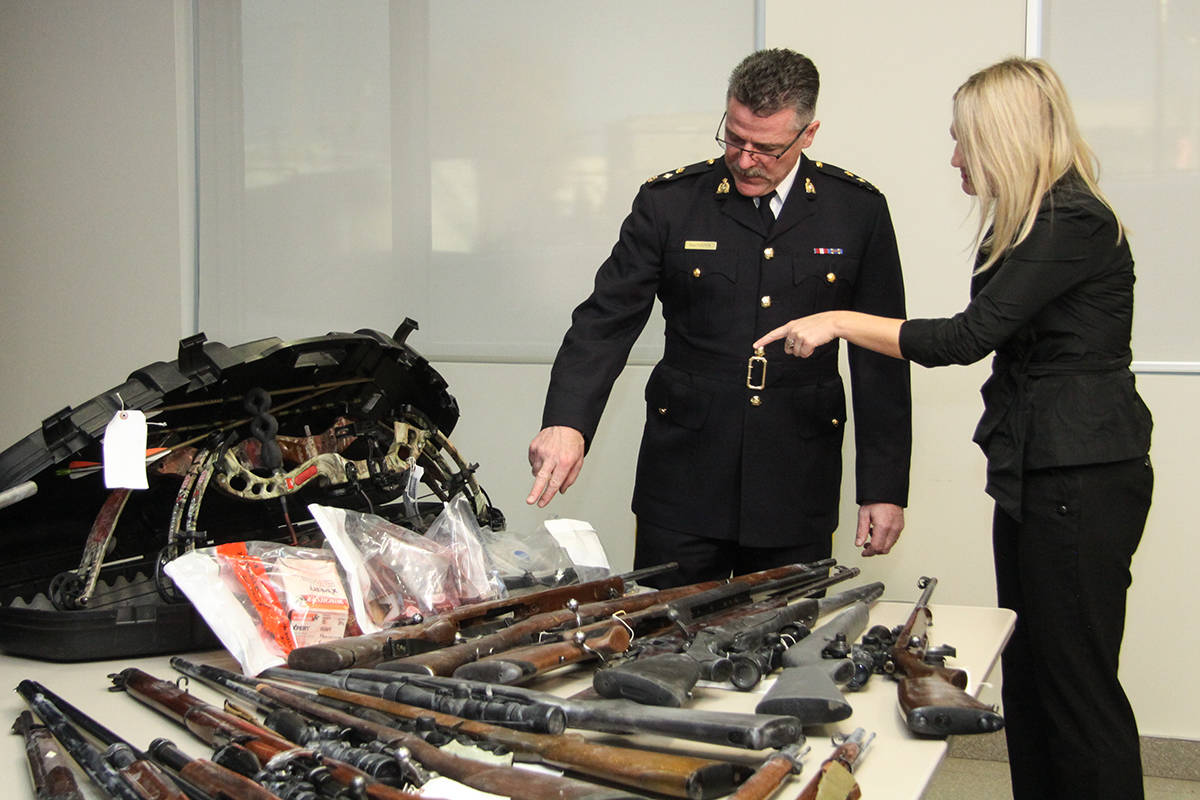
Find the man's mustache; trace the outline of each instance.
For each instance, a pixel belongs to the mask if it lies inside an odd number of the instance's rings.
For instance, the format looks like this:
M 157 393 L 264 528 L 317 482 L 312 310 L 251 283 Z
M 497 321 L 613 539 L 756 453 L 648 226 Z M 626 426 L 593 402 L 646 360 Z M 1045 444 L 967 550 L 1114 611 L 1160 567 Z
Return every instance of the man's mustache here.
M 743 169 L 735 165 L 729 165 L 730 171 L 737 176 L 747 178 L 766 178 L 767 176 L 764 170 L 758 167 L 754 167 L 747 169 Z

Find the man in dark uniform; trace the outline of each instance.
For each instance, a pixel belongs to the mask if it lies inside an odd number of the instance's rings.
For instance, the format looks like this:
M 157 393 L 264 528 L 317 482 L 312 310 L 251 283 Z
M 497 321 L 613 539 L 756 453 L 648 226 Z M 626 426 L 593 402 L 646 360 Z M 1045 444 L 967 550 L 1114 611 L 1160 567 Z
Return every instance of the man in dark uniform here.
M 803 55 L 782 49 L 755 52 L 731 73 L 725 116 L 716 136 L 726 155 L 650 178 L 639 192 L 610 257 L 600 266 L 592 295 L 577 308 L 553 367 L 540 431 L 528 449 L 535 480 L 528 502 L 543 506 L 575 481 L 611 389 L 659 296 L 666 324 L 664 355 L 646 385 L 647 412 L 632 502 L 637 522 L 635 568 L 677 560 L 680 571 L 659 578 L 658 586 L 682 584 L 830 556 L 838 515 L 846 405 L 835 340 L 808 359 L 785 358 L 780 343 L 755 352 L 750 343 L 791 319 L 822 310 L 844 308 L 903 319 L 905 310 L 900 262 L 886 200 L 875 188 L 850 172 L 803 156 L 820 126 L 814 117 L 819 81 L 816 67 Z M 850 346 L 849 358 L 856 433 L 856 494 L 860 507 L 856 543 L 867 556 L 889 552 L 903 528 L 911 445 L 911 406 L 907 363 Z

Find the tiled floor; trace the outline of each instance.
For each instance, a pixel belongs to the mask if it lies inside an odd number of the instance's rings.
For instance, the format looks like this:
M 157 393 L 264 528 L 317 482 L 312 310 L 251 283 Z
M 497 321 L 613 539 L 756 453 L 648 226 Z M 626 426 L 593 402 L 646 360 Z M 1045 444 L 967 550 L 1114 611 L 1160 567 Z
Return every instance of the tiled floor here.
M 922 800 L 1011 800 L 1007 762 L 954 758 L 946 758 L 924 795 Z M 1181 800 L 1200 799 L 1200 782 L 1150 777 L 1145 779 L 1145 800 Z

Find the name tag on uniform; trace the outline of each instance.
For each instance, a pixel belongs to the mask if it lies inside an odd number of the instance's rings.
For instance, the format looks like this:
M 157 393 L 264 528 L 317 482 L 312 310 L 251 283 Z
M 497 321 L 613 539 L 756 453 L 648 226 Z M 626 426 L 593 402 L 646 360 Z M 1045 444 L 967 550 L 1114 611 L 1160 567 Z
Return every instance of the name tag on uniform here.
M 684 244 L 684 250 L 717 250 L 717 242 L 713 241 L 705 241 L 687 240 Z

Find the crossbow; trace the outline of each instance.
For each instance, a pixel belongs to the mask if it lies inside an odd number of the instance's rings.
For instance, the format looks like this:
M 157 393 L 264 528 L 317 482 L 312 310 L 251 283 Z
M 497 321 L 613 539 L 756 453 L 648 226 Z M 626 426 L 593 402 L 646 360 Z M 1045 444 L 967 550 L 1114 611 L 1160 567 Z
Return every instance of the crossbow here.
M 167 452 L 150 466 L 151 475 L 181 481 L 165 523 L 166 542 L 155 558 L 155 584 L 160 595 L 171 603 L 184 600 L 163 571 L 165 564 L 210 538 L 199 526 L 201 505 L 210 490 L 243 503 L 279 503 L 285 529 L 295 544 L 297 539 L 287 500 L 302 493 L 307 500 L 337 505 L 358 505 L 420 532 L 430 525 L 441 505 L 461 493 L 467 498 L 479 524 L 499 531 L 505 525 L 502 513 L 492 505 L 475 477 L 477 465 L 466 462 L 444 433 L 424 414 L 413 406 L 400 406 L 393 419 L 359 420 L 341 413 L 323 433 L 288 436 L 277 434 L 278 424 L 261 425 L 263 416 L 271 416 L 256 389 L 256 413 L 233 424 L 217 424 L 198 447 L 194 437 L 172 445 L 166 444 L 179 431 L 167 431 L 162 437 Z M 85 608 L 95 592 L 99 576 L 130 493 L 128 489 L 112 489 L 94 521 L 77 568 L 59 573 L 51 582 L 49 598 L 60 610 Z

